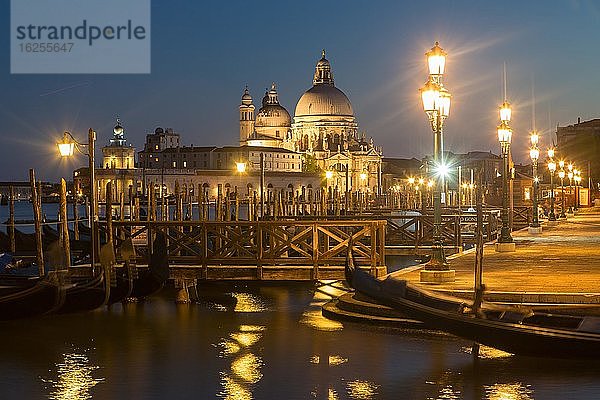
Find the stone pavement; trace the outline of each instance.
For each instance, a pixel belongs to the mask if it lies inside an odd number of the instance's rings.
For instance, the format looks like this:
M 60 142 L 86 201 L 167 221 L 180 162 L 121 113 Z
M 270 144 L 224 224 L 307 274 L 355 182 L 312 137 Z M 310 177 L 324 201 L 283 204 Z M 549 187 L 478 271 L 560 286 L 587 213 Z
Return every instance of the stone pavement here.
M 495 253 L 493 242 L 484 246 L 483 271 L 483 282 L 486 286 L 486 299 L 493 301 L 517 301 L 535 303 L 600 303 L 600 207 L 580 209 L 578 215 L 560 221 L 557 226 L 550 227 L 543 223 L 543 232 L 539 235 L 529 234 L 526 228 L 512 233 L 516 244 L 516 252 L 508 253 Z M 439 285 L 425 285 L 431 289 L 452 292 L 456 294 L 470 295 L 473 287 L 474 275 L 475 252 L 471 250 L 449 258 L 450 267 L 456 271 L 456 282 Z M 419 271 L 421 267 L 407 269 L 392 273 L 414 283 L 419 283 Z

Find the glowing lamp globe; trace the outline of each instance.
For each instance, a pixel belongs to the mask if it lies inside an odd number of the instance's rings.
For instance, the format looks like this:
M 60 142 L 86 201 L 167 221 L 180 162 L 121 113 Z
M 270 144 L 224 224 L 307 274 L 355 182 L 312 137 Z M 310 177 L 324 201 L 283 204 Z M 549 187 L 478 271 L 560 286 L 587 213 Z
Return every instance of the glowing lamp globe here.
M 512 139 L 512 129 L 507 125 L 505 121 L 501 121 L 503 122 L 498 126 L 497 130 L 498 138 L 500 144 L 510 144 Z
M 539 140 L 539 136 L 537 132 L 533 131 L 530 136 L 530 141 L 532 146 L 536 146 L 538 144 Z
M 424 86 L 420 89 L 421 93 L 423 107 L 425 112 L 428 113 L 438 111 L 440 100 L 440 91 L 441 89 L 439 85 L 429 79 Z
M 69 137 L 68 133 L 65 132 L 63 135 L 63 139 L 57 143 L 58 148 L 61 156 L 64 157 L 72 156 L 74 151 L 75 142 Z
M 529 152 L 530 156 L 530 157 L 533 161 L 537 161 L 539 158 L 539 149 L 535 148 L 531 148 Z
M 433 47 L 427 52 L 425 54 L 427 57 L 430 75 L 444 75 L 445 64 L 447 53 L 439 46 L 439 42 L 436 41 Z
M 246 163 L 242 162 L 236 162 L 236 169 L 238 173 L 244 173 L 246 170 Z
M 512 113 L 510 105 L 507 101 L 504 101 L 499 110 L 500 116 L 500 120 L 504 122 L 509 122 L 511 119 L 511 113 Z

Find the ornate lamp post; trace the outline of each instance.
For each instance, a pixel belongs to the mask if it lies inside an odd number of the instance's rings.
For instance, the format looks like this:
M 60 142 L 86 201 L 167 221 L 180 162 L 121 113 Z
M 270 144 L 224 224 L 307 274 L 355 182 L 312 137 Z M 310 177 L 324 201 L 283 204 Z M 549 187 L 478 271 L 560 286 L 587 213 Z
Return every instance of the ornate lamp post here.
M 556 170 L 556 163 L 554 160 L 554 149 L 550 148 L 547 153 L 549 159 L 548 164 L 548 168 L 550 172 L 550 186 L 551 190 L 550 197 L 550 202 L 551 206 L 548 218 L 548 225 L 552 225 L 556 224 L 556 217 L 554 209 L 554 173 Z
M 559 161 L 559 170 L 558 175 L 560 179 L 561 183 L 561 211 L 558 217 L 559 219 L 561 218 L 566 219 L 565 209 L 564 188 L 564 184 L 565 172 L 563 168 L 564 168 L 564 161 L 560 160 L 562 161 Z
M 574 192 L 573 191 L 573 185 L 572 187 L 573 179 L 574 175 L 573 170 L 574 167 L 572 163 L 569 163 L 568 167 L 568 171 L 569 171 L 567 175 L 569 179 L 569 194 L 570 198 L 571 196 Z M 574 201 L 573 202 L 569 201 L 569 208 L 568 212 L 569 214 L 573 214 L 573 207 L 572 205 Z
M 91 127 L 88 132 L 88 143 L 81 143 L 76 140 L 75 139 L 70 132 L 65 131 L 63 135 L 63 139 L 59 142 L 57 144 L 61 157 L 68 157 L 73 156 L 75 147 L 81 153 L 88 156 L 88 163 L 90 182 L 90 236 L 91 243 L 90 256 L 90 264 L 93 270 L 94 269 L 96 257 L 95 238 L 95 224 L 97 221 L 97 207 L 96 188 L 94 162 L 94 156 L 96 133 Z M 85 145 L 88 149 L 87 154 L 80 149 Z
M 539 141 L 539 135 L 535 130 L 531 132 L 530 138 L 531 146 L 529 154 L 532 161 L 533 189 L 533 199 L 532 203 L 533 209 L 532 223 L 529 228 L 529 233 L 541 233 L 542 228 L 539 222 L 538 207 L 538 195 L 539 185 L 538 168 L 539 150 L 537 146 Z
M 503 162 L 503 169 L 502 176 L 503 180 L 502 203 L 501 217 L 502 223 L 501 232 L 496 244 L 496 251 L 505 252 L 515 251 L 515 245 L 510 232 L 509 219 L 509 189 L 508 178 L 510 171 L 509 160 L 510 148 L 512 137 L 512 130 L 509 125 L 511 117 L 511 110 L 510 105 L 505 99 L 499 110 L 501 123 L 497 128 L 498 139 L 501 147 Z
M 448 266 L 446 262 L 443 247 L 441 212 L 441 192 L 443 185 L 443 176 L 437 172 L 444 169 L 442 132 L 444 122 L 449 114 L 451 96 L 448 90 L 444 88 L 442 81 L 445 68 L 446 53 L 436 41 L 434 47 L 426 53 L 429 70 L 429 77 L 424 86 L 420 91 L 424 110 L 427 116 L 434 134 L 433 158 L 436 183 L 433 188 L 434 226 L 432 256 L 426 267 L 421 273 L 421 281 L 428 282 L 440 282 L 453 281 L 455 273 Z
M 581 171 L 576 169 L 574 169 L 574 178 L 573 178 L 575 182 L 575 196 L 574 211 L 578 211 L 579 196 L 579 192 L 578 188 L 581 181 L 581 174 L 580 176 Z

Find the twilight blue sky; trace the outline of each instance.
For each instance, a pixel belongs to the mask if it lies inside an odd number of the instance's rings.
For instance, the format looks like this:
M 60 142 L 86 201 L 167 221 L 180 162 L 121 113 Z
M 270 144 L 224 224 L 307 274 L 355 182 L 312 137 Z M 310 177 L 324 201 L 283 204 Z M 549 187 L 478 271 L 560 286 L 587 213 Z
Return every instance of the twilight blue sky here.
M 116 113 L 122 117 L 128 141 L 141 150 L 146 133 L 158 126 L 175 128 L 186 145 L 236 145 L 238 140 L 238 106 L 244 85 L 248 84 L 257 106 L 266 87 L 274 80 L 278 85 L 281 102 L 292 114 L 299 96 L 310 87 L 315 63 L 324 47 L 333 69 L 336 85 L 350 97 L 361 129 L 383 147 L 386 157 L 421 157 L 432 152 L 432 135 L 420 104 L 418 88 L 428 79 L 424 54 L 436 39 L 449 54 L 445 82 L 454 99 L 445 130 L 445 149 L 457 152 L 480 150 L 498 152 L 495 130 L 498 121 L 497 108 L 501 101 L 502 63 L 507 62 L 509 102 L 513 103 L 514 154 L 517 161 L 526 161 L 527 130 L 531 129 L 531 85 L 535 81 L 537 128 L 543 130 L 542 147 L 549 143 L 548 126 L 565 125 L 600 116 L 600 51 L 600 2 L 588 1 L 405 1 L 311 1 L 209 2 L 186 0 L 152 0 L 152 73 L 148 75 L 11 75 L 9 53 L 9 0 L 0 2 L 0 23 L 5 27 L 0 38 L 0 162 L 0 180 L 27 179 L 28 168 L 34 167 L 40 179 L 51 180 L 70 175 L 73 167 L 87 162 L 83 156 L 68 165 L 58 160 L 54 143 L 65 129 L 85 141 L 88 126 L 98 130 L 98 148 L 108 143 Z

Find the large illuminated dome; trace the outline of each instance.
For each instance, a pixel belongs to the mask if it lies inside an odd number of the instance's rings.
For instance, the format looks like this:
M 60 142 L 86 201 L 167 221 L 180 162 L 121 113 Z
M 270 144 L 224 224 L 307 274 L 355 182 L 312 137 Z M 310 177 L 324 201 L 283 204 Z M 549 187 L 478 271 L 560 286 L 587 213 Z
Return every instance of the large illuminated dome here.
M 295 110 L 294 122 L 292 126 L 295 149 L 300 151 L 313 150 L 335 150 L 344 146 L 351 139 L 356 137 L 357 126 L 352 106 L 347 96 L 339 89 L 335 87 L 330 63 L 325 57 L 325 51 L 323 51 L 321 59 L 317 62 L 313 79 L 313 86 L 300 97 Z

